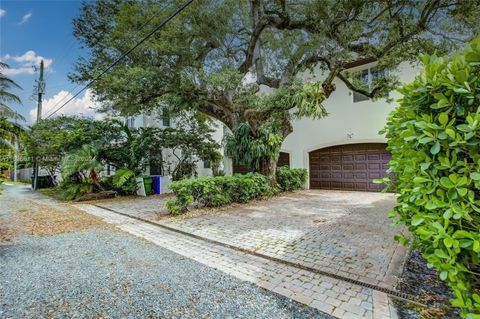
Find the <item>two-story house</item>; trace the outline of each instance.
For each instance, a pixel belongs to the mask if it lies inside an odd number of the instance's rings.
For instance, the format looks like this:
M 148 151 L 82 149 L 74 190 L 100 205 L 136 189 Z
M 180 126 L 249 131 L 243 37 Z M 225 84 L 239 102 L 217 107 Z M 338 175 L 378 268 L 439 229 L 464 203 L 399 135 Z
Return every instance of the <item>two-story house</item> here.
M 378 132 L 384 127 L 388 115 L 396 106 L 396 101 L 401 95 L 397 92 L 390 92 L 389 97 L 394 101 L 389 103 L 386 99 L 380 99 L 373 101 L 365 96 L 352 91 L 341 81 L 337 79 L 334 82 L 336 89 L 324 104 L 329 115 L 324 118 L 315 120 L 306 118 L 293 121 L 293 131 L 285 140 L 282 146 L 278 166 L 288 165 L 292 168 L 306 168 L 309 176 L 306 187 L 313 189 L 325 189 L 371 191 L 380 191 L 383 186 L 372 183 L 373 179 L 385 176 L 390 155 L 386 148 L 386 139 Z M 375 62 L 360 61 L 350 65 L 349 73 L 367 83 L 372 82 L 378 75 L 375 69 Z M 176 125 L 166 117 L 141 115 L 130 119 L 132 127 L 147 126 L 167 127 Z M 401 84 L 412 81 L 418 72 L 418 67 L 408 63 L 402 63 L 395 72 Z M 234 173 L 242 173 L 248 171 L 244 166 L 234 164 L 229 158 L 224 158 L 221 168 L 227 175 Z M 305 81 L 322 81 L 323 73 L 318 69 L 313 72 L 304 72 L 299 76 Z M 207 176 L 212 174 L 209 163 L 199 162 L 197 166 L 197 176 Z M 214 137 L 221 144 L 224 134 L 228 130 L 224 125 L 218 122 Z M 154 175 L 164 173 L 152 165 L 147 173 Z M 163 156 L 168 156 L 168 150 L 166 152 Z

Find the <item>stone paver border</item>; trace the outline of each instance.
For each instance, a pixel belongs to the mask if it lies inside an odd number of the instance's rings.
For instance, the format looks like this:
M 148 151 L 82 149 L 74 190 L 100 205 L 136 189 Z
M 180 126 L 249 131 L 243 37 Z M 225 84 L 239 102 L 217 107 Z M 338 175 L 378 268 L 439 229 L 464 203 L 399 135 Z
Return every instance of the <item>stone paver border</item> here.
M 423 306 L 417 299 L 415 296 L 392 290 L 388 288 L 376 285 L 340 275 L 322 270 L 306 266 L 300 263 L 296 263 L 286 260 L 259 253 L 255 251 L 241 247 L 236 246 L 205 237 L 167 225 L 159 223 L 146 219 L 121 212 L 99 205 L 94 205 L 94 206 L 111 212 L 117 214 L 159 227 L 177 233 L 190 237 L 235 250 L 269 260 L 282 264 L 321 275 L 344 281 L 356 285 L 382 292 L 396 298 L 410 302 L 416 303 Z
M 193 236 L 179 236 L 179 231 L 175 229 L 171 230 L 164 226 L 147 220 L 121 213 L 116 212 L 97 206 L 82 204 L 74 205 L 89 213 L 99 217 L 123 230 L 187 257 L 230 274 L 240 279 L 252 282 L 264 288 L 275 292 L 339 318 L 367 318 L 371 319 L 384 318 L 396 318 L 396 312 L 386 293 L 321 274 L 309 271 L 258 256 L 230 247 L 226 247 L 207 240 Z

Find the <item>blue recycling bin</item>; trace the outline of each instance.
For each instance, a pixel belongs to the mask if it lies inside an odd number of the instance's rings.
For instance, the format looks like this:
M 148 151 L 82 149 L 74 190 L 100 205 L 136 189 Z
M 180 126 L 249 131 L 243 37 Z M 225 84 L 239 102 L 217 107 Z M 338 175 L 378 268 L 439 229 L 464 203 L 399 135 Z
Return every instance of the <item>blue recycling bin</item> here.
M 156 194 L 160 194 L 161 192 L 161 176 L 157 176 L 159 175 L 155 176 L 152 176 L 153 180 L 153 193 Z

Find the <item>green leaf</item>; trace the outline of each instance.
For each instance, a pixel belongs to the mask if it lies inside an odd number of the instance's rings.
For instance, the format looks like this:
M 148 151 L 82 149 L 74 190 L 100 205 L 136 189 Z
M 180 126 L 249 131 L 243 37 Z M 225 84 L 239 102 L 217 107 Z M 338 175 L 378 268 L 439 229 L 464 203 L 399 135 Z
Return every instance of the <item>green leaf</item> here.
M 423 177 L 415 177 L 413 180 L 414 183 L 417 184 L 428 182 L 430 182 L 430 179 Z
M 440 258 L 447 259 L 451 258 L 450 257 L 444 250 L 439 249 L 435 249 L 435 255 Z
M 468 232 L 464 230 L 458 230 L 453 234 L 453 238 L 468 238 L 473 239 L 473 235 Z
M 442 177 L 440 180 L 440 185 L 444 187 L 445 188 L 450 189 L 454 187 L 455 187 L 455 186 L 448 177 Z
M 444 212 L 443 217 L 443 218 L 448 220 L 449 219 L 452 217 L 453 213 L 451 209 L 448 209 Z
M 420 166 L 421 170 L 425 170 L 429 168 L 431 164 L 432 163 L 422 163 Z
M 467 132 L 465 133 L 471 132 L 471 128 L 466 124 L 460 124 L 462 125 L 458 125 L 457 128 L 459 130 L 463 132 Z
M 433 210 L 437 208 L 438 208 L 438 206 L 435 202 L 431 201 L 428 201 L 426 205 L 425 206 L 426 209 L 429 210 Z
M 466 188 L 458 188 L 456 189 L 458 193 L 461 197 L 462 197 L 466 195 L 468 191 Z
M 440 230 L 444 229 L 443 228 L 443 226 L 438 222 L 436 221 L 432 223 L 432 226 L 437 229 Z
M 471 174 L 470 172 L 470 178 L 476 181 L 480 181 L 480 173 L 476 172 L 472 172 Z
M 478 303 L 480 304 L 480 296 L 477 294 L 475 292 L 472 296 L 473 300 Z
M 454 242 L 452 238 L 448 237 L 444 239 L 444 242 L 445 246 L 449 248 L 452 247 Z
M 448 274 L 448 272 L 446 271 L 442 271 L 440 274 L 440 279 L 443 281 L 447 278 Z
M 480 242 L 478 240 L 474 240 L 473 243 L 473 251 L 478 252 L 480 252 Z
M 438 118 L 439 121 L 441 125 L 445 126 L 448 122 L 449 119 L 447 114 L 445 113 L 441 113 Z
M 427 137 L 423 137 L 419 139 L 419 143 L 421 144 L 425 144 L 429 143 L 434 140 L 432 137 L 431 137 L 425 136 Z
M 430 153 L 434 155 L 437 155 L 435 154 L 439 153 L 440 149 L 440 145 L 439 141 L 436 141 L 430 149 Z
M 413 226 L 417 226 L 421 224 L 425 219 L 423 217 L 419 216 L 414 216 L 411 221 L 411 223 Z
M 450 128 L 446 128 L 448 129 L 445 129 L 446 134 L 452 138 L 455 139 L 456 135 L 454 130 Z

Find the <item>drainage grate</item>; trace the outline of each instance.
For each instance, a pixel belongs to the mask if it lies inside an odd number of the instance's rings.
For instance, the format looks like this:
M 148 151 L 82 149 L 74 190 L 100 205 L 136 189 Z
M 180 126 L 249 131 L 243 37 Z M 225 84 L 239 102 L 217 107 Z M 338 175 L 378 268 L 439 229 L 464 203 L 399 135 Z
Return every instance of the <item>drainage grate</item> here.
M 201 236 L 184 231 L 139 217 L 121 212 L 99 205 L 92 205 L 97 207 L 119 215 L 127 217 L 150 224 L 151 225 L 206 242 L 228 248 L 251 255 L 279 263 L 314 273 L 336 279 L 367 288 L 385 293 L 394 298 L 404 301 L 414 303 L 423 307 L 429 307 L 421 302 L 419 297 L 405 293 L 382 287 L 339 275 L 326 271 L 306 266 L 301 264 L 262 254 L 255 251 L 239 247 Z

